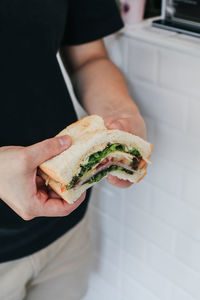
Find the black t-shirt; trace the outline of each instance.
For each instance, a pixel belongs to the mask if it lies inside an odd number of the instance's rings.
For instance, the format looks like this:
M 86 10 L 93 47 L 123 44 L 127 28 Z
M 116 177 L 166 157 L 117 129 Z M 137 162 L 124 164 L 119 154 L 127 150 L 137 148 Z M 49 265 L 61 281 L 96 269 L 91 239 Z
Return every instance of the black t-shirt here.
M 17 0 L 0 0 L 0 99 L 1 103 L 0 128 L 0 146 L 9 145 L 18 145 L 27 146 L 54 136 L 65 127 L 77 119 L 72 103 L 57 60 L 56 54 L 61 45 L 76 45 L 99 39 L 120 29 L 123 25 L 114 0 Z M 16 259 L 33 253 L 45 247 L 77 224 L 83 217 L 87 208 L 89 193 L 87 193 L 87 199 L 72 213 L 66 217 L 57 217 L 53 218 L 41 217 L 25 222 L 0 199 L 0 262 Z

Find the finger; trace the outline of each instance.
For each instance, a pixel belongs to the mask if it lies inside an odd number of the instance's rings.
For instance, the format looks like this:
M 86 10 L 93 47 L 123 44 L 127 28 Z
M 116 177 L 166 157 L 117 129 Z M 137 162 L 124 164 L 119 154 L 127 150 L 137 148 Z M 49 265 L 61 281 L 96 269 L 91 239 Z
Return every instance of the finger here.
M 48 197 L 47 193 L 46 195 L 41 193 L 41 195 L 38 195 L 38 200 L 40 201 L 41 205 L 40 210 L 36 212 L 37 216 L 59 217 L 68 215 L 74 210 L 83 202 L 85 198 L 86 192 L 85 192 L 72 204 L 67 203 L 65 200 L 56 198 L 48 198 Z
M 35 144 L 26 148 L 26 150 L 27 150 L 33 167 L 37 167 L 38 166 L 45 161 L 61 153 L 72 145 L 72 140 L 70 136 L 64 135 L 66 136 L 57 137 L 49 139 L 46 140 Z
M 133 183 L 129 182 L 131 181 L 119 179 L 118 177 L 110 175 L 108 175 L 107 178 L 106 178 L 109 183 L 117 187 L 122 188 L 126 188 L 130 187 Z
M 130 119 L 125 118 L 121 118 L 119 119 L 118 119 L 114 121 L 109 124 L 108 129 L 117 129 L 125 131 L 133 134 L 134 132 L 133 127 L 130 121 Z
M 108 126 L 116 119 L 113 118 L 113 114 L 112 116 L 104 117 L 104 124 L 108 129 Z

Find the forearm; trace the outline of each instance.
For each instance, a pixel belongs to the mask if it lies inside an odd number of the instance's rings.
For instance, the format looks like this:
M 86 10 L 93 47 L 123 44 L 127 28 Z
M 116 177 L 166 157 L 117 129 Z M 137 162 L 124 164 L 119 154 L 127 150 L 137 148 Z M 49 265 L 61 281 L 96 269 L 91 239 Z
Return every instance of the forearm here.
M 81 102 L 84 108 L 88 114 L 98 114 L 105 117 L 116 112 L 121 111 L 125 113 L 132 111 L 134 115 L 134 113 L 138 113 L 138 109 L 133 101 L 130 96 L 128 90 L 125 80 L 121 72 L 108 58 L 104 57 L 95 59 L 90 61 L 85 64 L 77 70 L 73 77 L 76 91 Z

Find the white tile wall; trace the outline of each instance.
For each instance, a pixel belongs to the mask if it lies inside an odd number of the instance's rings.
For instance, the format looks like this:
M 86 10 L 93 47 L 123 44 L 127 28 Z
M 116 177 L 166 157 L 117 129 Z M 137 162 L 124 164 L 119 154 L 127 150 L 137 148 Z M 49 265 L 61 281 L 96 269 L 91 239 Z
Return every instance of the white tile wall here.
M 174 236 L 174 231 L 171 227 L 166 224 L 162 223 L 157 219 L 152 216 L 148 213 L 142 211 L 142 210 L 135 208 L 134 209 L 127 207 L 126 212 L 126 217 L 124 221 L 126 227 L 130 228 L 133 232 L 135 232 L 146 240 L 152 242 L 156 244 L 160 247 L 170 252 L 173 246 Z M 134 194 L 134 190 L 132 190 L 132 194 Z
M 122 271 L 126 276 L 130 277 L 143 286 L 143 290 L 144 289 L 148 290 L 160 299 L 167 299 L 169 292 L 168 292 L 171 286 L 171 282 L 167 279 L 156 272 L 147 266 L 145 262 L 142 262 L 136 258 L 132 255 L 131 255 L 124 253 L 123 260 L 123 267 Z M 132 297 L 134 297 L 134 294 L 132 294 Z
M 199 55 L 192 56 L 191 54 L 188 60 L 188 54 L 173 51 L 172 49 L 167 51 L 160 51 L 160 58 L 159 79 L 159 83 L 164 87 L 185 93 L 189 95 L 195 95 L 200 96 L 199 84 L 200 72 L 200 62 Z M 172 71 L 171 66 L 173 66 L 173 77 L 172 75 Z
M 136 300 L 134 299 L 141 300 L 147 299 L 150 300 L 158 300 L 160 299 L 149 290 L 145 288 L 144 287 L 143 285 L 134 280 L 132 276 L 128 275 L 130 276 L 123 275 L 122 278 L 121 296 L 120 300 L 125 300 L 123 299 L 130 300 Z M 104 298 L 107 299 L 116 299 L 114 298 Z
M 176 285 L 197 299 L 200 299 L 199 283 L 200 281 L 200 273 L 195 271 L 179 260 L 175 255 L 171 255 L 168 253 L 149 243 L 147 247 L 146 260 L 147 265 L 153 269 L 157 273 L 171 281 Z M 187 254 L 190 255 L 190 253 Z
M 184 177 L 183 189 L 182 190 L 182 198 L 189 206 L 193 206 L 195 210 L 196 209 L 199 209 L 200 211 L 200 197 L 199 178 L 199 172 L 191 169 L 192 170 L 188 170 Z
M 138 77 L 135 76 L 133 81 L 129 77 L 129 89 L 132 95 L 136 102 L 139 106 L 142 114 L 151 118 L 156 121 L 166 123 L 168 126 L 172 126 L 180 130 L 184 130 L 186 127 L 186 123 L 185 121 L 187 117 L 188 113 L 188 105 L 189 97 L 173 92 L 169 89 L 164 89 L 157 85 L 147 83 L 143 80 L 138 80 Z M 179 117 L 177 121 L 177 112 Z M 133 63 L 132 68 L 135 67 Z M 151 95 L 151 98 L 148 96 Z
M 169 299 L 172 300 L 193 300 L 197 299 L 195 298 L 189 294 L 184 291 L 182 291 L 184 290 L 180 288 L 175 285 L 173 285 L 171 289 L 171 295 Z
M 104 299 L 111 300 L 200 300 L 200 160 L 200 40 L 157 29 L 147 26 L 135 28 L 121 35 L 105 40 L 111 57 L 126 75 L 131 94 L 140 108 L 147 125 L 149 139 L 154 145 L 154 151 L 152 157 L 153 164 L 149 168 L 148 174 L 142 182 L 126 190 L 121 190 L 110 185 L 106 181 L 102 182 L 94 189 L 90 209 L 90 222 L 94 253 L 94 265 L 88 293 L 84 300 Z
M 151 82 L 157 82 L 158 71 L 158 52 L 157 50 L 156 52 L 154 47 L 149 45 L 149 43 L 145 42 L 138 41 L 130 39 L 128 46 L 128 55 L 130 56 L 131 60 L 127 60 L 126 62 L 127 74 L 128 72 L 130 78 L 135 77 Z
M 199 257 L 200 249 L 200 241 L 195 240 L 192 238 L 185 235 L 181 233 L 180 232 L 177 236 L 175 244 L 175 256 L 182 261 L 182 262 L 190 267 L 191 267 L 198 272 L 200 272 L 200 261 Z
M 189 135 L 199 138 L 200 136 L 199 120 L 200 104 L 200 97 L 195 98 L 197 99 L 193 99 L 189 100 L 192 101 L 192 105 L 188 105 L 188 119 L 186 123 L 187 133 Z

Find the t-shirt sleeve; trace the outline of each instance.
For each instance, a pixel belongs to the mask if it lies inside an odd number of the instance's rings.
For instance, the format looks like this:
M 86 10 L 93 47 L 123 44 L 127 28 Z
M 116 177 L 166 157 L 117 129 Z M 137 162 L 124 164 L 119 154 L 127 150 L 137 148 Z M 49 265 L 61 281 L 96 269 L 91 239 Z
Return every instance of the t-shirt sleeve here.
M 62 45 L 77 45 L 93 41 L 104 37 L 108 35 L 117 31 L 123 27 L 123 23 L 115 0 L 69 0 L 69 9 L 68 13 L 66 26 L 64 35 L 62 41 Z

